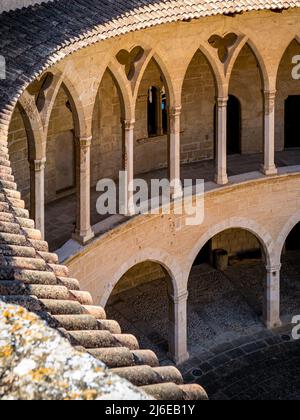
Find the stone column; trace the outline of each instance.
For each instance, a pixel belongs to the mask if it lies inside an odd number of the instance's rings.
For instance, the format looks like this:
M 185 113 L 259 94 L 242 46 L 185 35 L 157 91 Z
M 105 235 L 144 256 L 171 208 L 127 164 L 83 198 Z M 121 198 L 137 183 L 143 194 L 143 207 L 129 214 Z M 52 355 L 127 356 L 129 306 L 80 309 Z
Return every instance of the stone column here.
M 189 355 L 187 347 L 187 309 L 188 293 L 187 291 L 183 293 L 175 297 L 176 296 L 169 295 L 169 355 L 172 360 L 177 364 L 181 364 L 189 359 Z
M 125 120 L 123 123 L 123 171 L 125 172 L 125 176 L 123 181 L 126 185 L 123 185 L 123 198 L 122 196 L 123 206 L 122 213 L 129 216 L 134 214 L 134 209 L 130 204 L 133 194 L 132 189 L 134 177 L 134 133 L 135 121 L 131 120 Z
M 280 275 L 281 265 L 277 265 L 279 266 L 267 267 L 267 274 L 264 287 L 264 299 L 263 316 L 264 322 L 268 329 L 273 329 L 281 326 L 280 313 Z
M 169 134 L 168 139 L 169 143 L 168 147 L 169 151 L 169 179 L 172 185 L 171 192 L 173 198 L 180 197 L 182 196 L 182 189 L 179 182 L 181 173 L 180 168 L 180 158 L 181 154 L 180 147 L 180 130 L 181 106 L 180 106 L 169 109 Z
M 264 163 L 262 171 L 265 175 L 276 175 L 278 171 L 275 165 L 275 109 L 276 91 L 264 91 Z
M 92 137 L 84 137 L 76 139 L 76 180 L 77 202 L 77 214 L 76 229 L 73 238 L 82 244 L 85 244 L 93 238 L 94 234 L 91 227 L 90 190 L 90 153 Z
M 35 221 L 36 229 L 40 230 L 44 240 L 45 234 L 45 170 L 46 158 L 39 160 L 34 160 L 30 162 L 30 170 L 31 174 L 30 179 L 31 186 L 30 195 L 30 208 L 31 218 Z
M 225 185 L 228 183 L 227 168 L 227 109 L 228 97 L 222 97 L 220 98 L 216 98 L 216 154 L 216 169 L 215 182 L 220 185 Z

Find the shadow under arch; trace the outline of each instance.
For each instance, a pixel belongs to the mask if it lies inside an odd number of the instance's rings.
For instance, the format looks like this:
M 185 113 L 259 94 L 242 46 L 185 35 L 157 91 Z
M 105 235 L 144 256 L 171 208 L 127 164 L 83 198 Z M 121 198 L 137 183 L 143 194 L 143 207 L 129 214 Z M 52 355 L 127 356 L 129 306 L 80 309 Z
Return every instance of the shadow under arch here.
M 283 249 L 287 239 L 290 234 L 296 226 L 300 221 L 300 211 L 298 211 L 298 212 L 291 216 L 283 228 L 278 236 L 276 243 L 276 260 L 278 264 L 280 264 L 282 257 Z
M 134 103 L 134 107 L 136 110 L 136 106 L 138 95 L 143 79 L 150 64 L 152 60 L 157 68 L 162 78 L 162 80 L 166 90 L 167 100 L 170 108 L 171 107 L 176 105 L 176 99 L 175 92 L 173 84 L 172 79 L 166 65 L 159 55 L 153 49 L 148 55 L 142 67 L 135 84 L 133 97 Z
M 199 253 L 203 248 L 209 240 L 210 240 L 215 236 L 230 229 L 241 229 L 245 230 L 249 232 L 255 236 L 259 242 L 262 249 L 266 265 L 269 267 L 273 265 L 275 260 L 274 253 L 274 242 L 270 234 L 262 227 L 252 220 L 246 219 L 237 219 L 233 218 L 225 221 L 213 227 L 203 234 L 197 243 L 193 248 L 190 253 L 187 260 L 187 266 L 185 279 L 187 284 L 194 263 Z
M 28 148 L 28 157 L 29 161 L 40 160 L 44 159 L 45 153 L 45 145 L 43 141 L 43 129 L 42 125 L 38 111 L 35 107 L 31 106 L 30 102 L 26 102 L 26 92 L 24 97 L 20 98 L 15 108 L 18 109 L 21 115 L 24 126 L 26 132 Z M 27 109 L 27 103 L 30 108 L 31 109 Z M 23 102 L 22 98 L 25 100 Z
M 244 38 L 238 46 L 233 53 L 226 71 L 226 77 L 228 81 L 228 85 L 230 85 L 231 78 L 232 76 L 232 72 L 242 51 L 246 47 L 248 47 L 256 61 L 260 76 L 261 82 L 262 90 L 270 90 L 271 83 L 267 68 L 264 60 L 259 50 L 251 38 Z
M 181 97 L 182 99 L 184 83 L 186 79 L 190 66 L 194 59 L 197 53 L 201 53 L 209 67 L 211 74 L 213 77 L 215 88 L 216 95 L 221 97 L 225 95 L 224 86 L 225 78 L 222 74 L 219 67 L 216 62 L 215 58 L 210 54 L 209 50 L 205 46 L 201 44 L 201 45 L 196 47 L 190 60 L 189 61 L 187 66 L 185 70 L 183 79 L 181 83 Z
M 278 83 L 279 77 L 279 73 L 280 67 L 289 48 L 293 43 L 294 42 L 298 43 L 300 48 L 300 35 L 294 35 L 285 46 L 283 51 L 277 64 L 276 71 L 275 76 L 276 74 L 276 86 Z
M 164 268 L 168 275 L 170 280 L 170 286 L 172 286 L 174 296 L 180 295 L 181 285 L 182 272 L 176 261 L 168 253 L 158 249 L 145 249 L 125 262 L 114 274 L 109 282 L 100 302 L 101 306 L 105 307 L 113 290 L 123 276 L 129 271 L 136 266 L 145 262 L 151 262 L 159 265 Z

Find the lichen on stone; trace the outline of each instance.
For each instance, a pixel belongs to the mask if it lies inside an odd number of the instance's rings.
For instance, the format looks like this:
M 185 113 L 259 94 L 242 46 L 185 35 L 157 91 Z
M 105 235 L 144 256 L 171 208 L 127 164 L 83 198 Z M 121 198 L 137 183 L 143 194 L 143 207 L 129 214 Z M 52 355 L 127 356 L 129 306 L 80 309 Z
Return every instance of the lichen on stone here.
M 24 308 L 5 304 L 0 300 L 0 400 L 119 400 L 137 400 L 150 399 L 145 394 L 123 379 L 109 373 L 106 366 L 87 353 L 79 352 L 72 347 L 69 342 L 34 314 L 27 312 Z

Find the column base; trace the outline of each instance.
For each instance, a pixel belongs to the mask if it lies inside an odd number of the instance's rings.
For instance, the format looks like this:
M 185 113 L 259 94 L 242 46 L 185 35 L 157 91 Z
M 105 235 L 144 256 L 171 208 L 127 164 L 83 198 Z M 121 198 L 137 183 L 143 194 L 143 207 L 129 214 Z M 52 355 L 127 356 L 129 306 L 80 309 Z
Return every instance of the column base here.
M 281 320 L 280 319 L 276 321 L 269 321 L 263 320 L 264 324 L 268 330 L 273 330 L 279 328 L 283 325 Z
M 190 356 L 188 352 L 184 354 L 179 356 L 176 356 L 170 353 L 168 353 L 168 355 L 169 359 L 173 361 L 176 365 L 180 365 L 189 360 L 190 358 Z
M 229 183 L 228 176 L 226 175 L 222 175 L 216 174 L 215 177 L 215 182 L 219 185 L 227 185 Z
M 72 235 L 72 239 L 73 239 L 83 245 L 87 244 L 88 242 L 92 240 L 95 236 L 94 231 L 93 233 L 92 229 L 89 231 L 84 233 L 80 232 L 77 232 L 77 231 Z
M 261 171 L 264 175 L 269 176 L 277 175 L 278 174 L 278 170 L 275 165 L 274 166 L 268 167 L 268 168 L 264 166 L 261 167 Z

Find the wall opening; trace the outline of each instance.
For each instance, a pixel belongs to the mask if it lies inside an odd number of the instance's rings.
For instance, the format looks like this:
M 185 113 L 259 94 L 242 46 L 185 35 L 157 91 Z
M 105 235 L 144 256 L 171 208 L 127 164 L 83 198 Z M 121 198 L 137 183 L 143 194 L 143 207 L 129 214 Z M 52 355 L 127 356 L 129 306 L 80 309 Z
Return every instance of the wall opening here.
M 300 112 L 300 95 L 290 95 L 285 101 L 285 113 L 284 117 L 285 125 L 285 149 L 294 148 L 300 148 L 299 126 Z
M 196 258 L 189 277 L 188 290 L 189 294 L 188 313 L 188 335 L 189 351 L 192 356 L 199 353 L 199 347 L 206 351 L 216 346 L 222 345 L 229 340 L 238 339 L 244 336 L 257 333 L 265 328 L 261 320 L 263 312 L 263 291 L 264 281 L 266 277 L 265 258 L 260 242 L 255 235 L 244 229 L 228 229 L 216 235 L 204 245 Z
M 241 105 L 238 99 L 234 95 L 229 95 L 228 105 L 227 110 L 227 154 L 230 155 L 241 154 Z
M 134 334 L 138 339 L 142 348 L 148 348 L 154 351 L 158 356 L 160 360 L 164 360 L 168 359 L 169 344 L 169 300 L 168 296 L 173 287 L 171 279 L 167 272 L 160 264 L 148 261 L 136 265 L 132 268 L 123 276 L 115 287 L 108 301 L 105 309 L 109 318 L 114 319 L 118 321 L 124 333 Z
M 282 253 L 281 263 L 282 263 L 280 279 L 281 279 L 280 289 L 281 291 L 281 318 L 284 324 L 290 324 L 293 317 L 300 314 L 300 241 L 300 223 L 298 223 L 291 231 L 286 240 Z

